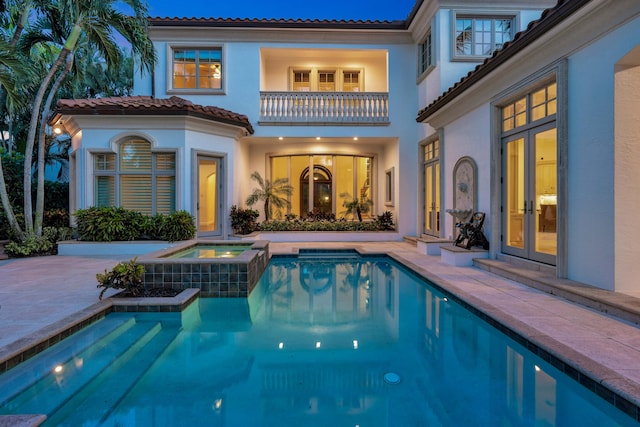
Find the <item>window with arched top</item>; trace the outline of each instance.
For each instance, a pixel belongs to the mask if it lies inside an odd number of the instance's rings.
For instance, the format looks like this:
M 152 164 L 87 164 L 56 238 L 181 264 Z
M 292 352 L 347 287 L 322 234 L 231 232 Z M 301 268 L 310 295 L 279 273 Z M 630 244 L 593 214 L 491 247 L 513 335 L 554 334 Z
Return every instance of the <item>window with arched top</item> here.
M 316 213 L 328 214 L 332 213 L 332 175 L 327 167 L 320 165 L 314 165 L 313 170 L 313 211 Z M 310 193 L 309 189 L 310 183 L 309 175 L 310 171 L 308 167 L 302 171 L 300 178 L 301 195 L 301 206 L 309 206 L 309 199 Z
M 287 179 L 293 188 L 289 199 L 290 205 L 288 209 L 275 212 L 274 218 L 280 218 L 287 214 L 303 217 L 314 211 L 318 214 L 331 214 L 339 218 L 347 218 L 352 219 L 355 211 L 354 204 L 359 204 L 361 215 L 365 218 L 372 215 L 375 210 L 373 201 L 375 194 L 373 186 L 375 182 L 374 161 L 374 157 L 343 154 L 317 154 L 275 155 L 270 158 L 270 178 L 272 182 L 278 179 Z
M 98 207 L 116 206 L 141 212 L 148 215 L 174 213 L 176 204 L 175 184 L 176 157 L 175 152 L 155 152 L 151 150 L 151 144 L 145 140 L 137 139 L 132 139 L 119 144 L 117 153 L 94 153 L 94 205 Z

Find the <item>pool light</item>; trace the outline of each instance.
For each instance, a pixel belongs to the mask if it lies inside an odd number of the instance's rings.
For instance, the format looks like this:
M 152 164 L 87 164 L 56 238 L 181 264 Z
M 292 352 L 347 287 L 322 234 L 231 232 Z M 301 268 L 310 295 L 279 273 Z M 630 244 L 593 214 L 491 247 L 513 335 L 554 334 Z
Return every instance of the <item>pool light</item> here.
M 284 347 L 284 343 L 282 342 L 280 342 L 278 346 L 279 349 L 283 349 Z
M 384 374 L 383 378 L 386 383 L 391 384 L 398 384 L 401 380 L 399 375 L 395 373 L 391 372 L 389 372 Z
M 63 369 L 63 365 L 58 365 L 54 367 L 54 372 L 57 373 L 57 374 L 62 372 L 64 368 Z
M 359 346 L 358 340 L 353 340 L 353 347 L 354 349 L 358 349 L 358 344 Z
M 315 346 L 318 350 L 321 346 L 321 342 L 319 340 L 318 342 L 316 342 Z

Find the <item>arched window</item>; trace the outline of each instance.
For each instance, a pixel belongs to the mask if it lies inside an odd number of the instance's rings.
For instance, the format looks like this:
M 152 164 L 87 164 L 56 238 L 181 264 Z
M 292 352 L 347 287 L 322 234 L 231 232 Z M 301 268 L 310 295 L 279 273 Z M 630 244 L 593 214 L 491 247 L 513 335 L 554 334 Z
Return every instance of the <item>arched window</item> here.
M 148 215 L 161 213 L 168 214 L 175 211 L 175 152 L 152 152 L 150 142 L 139 139 L 132 139 L 124 142 L 119 145 L 117 153 L 94 153 L 95 194 L 94 203 L 96 207 L 107 206 L 116 206 L 141 212 Z

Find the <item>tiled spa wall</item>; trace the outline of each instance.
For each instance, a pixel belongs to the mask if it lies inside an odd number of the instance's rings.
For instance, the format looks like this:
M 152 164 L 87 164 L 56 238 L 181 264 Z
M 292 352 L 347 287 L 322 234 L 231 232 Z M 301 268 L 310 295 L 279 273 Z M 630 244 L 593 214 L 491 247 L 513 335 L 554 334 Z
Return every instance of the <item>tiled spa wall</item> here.
M 200 288 L 200 297 L 247 297 L 254 288 L 269 262 L 269 254 L 268 241 L 258 245 L 254 244 L 251 249 L 242 253 L 235 258 L 215 258 L 207 259 L 185 258 L 146 258 L 137 262 L 145 267 L 145 271 L 143 282 L 145 288 L 168 288 L 177 289 Z

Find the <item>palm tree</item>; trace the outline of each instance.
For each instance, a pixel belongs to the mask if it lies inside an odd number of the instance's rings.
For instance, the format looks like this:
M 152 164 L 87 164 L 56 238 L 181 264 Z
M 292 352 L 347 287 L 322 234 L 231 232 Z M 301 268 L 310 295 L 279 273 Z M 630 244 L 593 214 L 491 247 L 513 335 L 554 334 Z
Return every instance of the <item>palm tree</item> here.
M 152 70 L 156 60 L 156 56 L 153 45 L 146 31 L 148 12 L 148 6 L 146 0 L 34 0 L 30 2 L 24 2 L 24 9 L 30 9 L 32 3 L 38 17 L 33 22 L 32 35 L 41 29 L 41 35 L 50 49 L 55 50 L 59 49 L 55 60 L 40 85 L 34 98 L 25 149 L 24 190 L 25 195 L 31 194 L 32 162 L 36 136 L 45 132 L 45 124 L 58 87 L 69 71 L 75 55 L 80 46 L 79 40 L 83 39 L 88 43 L 94 45 L 104 58 L 108 68 L 121 66 L 122 55 L 115 37 L 122 37 L 131 47 L 131 51 L 138 60 L 141 69 Z M 25 230 L 29 234 L 41 234 L 41 227 L 44 208 L 43 204 L 44 182 L 39 179 L 37 189 L 37 207 L 34 221 L 32 202 L 30 197 L 24 197 Z M 44 159 L 39 156 L 38 163 L 39 177 L 44 177 L 42 172 Z M 43 144 L 45 138 L 39 138 L 39 143 Z M 44 153 L 44 147 L 39 147 L 40 152 Z M 124 8 L 129 14 L 122 12 Z
M 259 201 L 263 201 L 266 222 L 270 220 L 272 216 L 272 208 L 274 207 L 278 209 L 289 208 L 290 204 L 289 200 L 283 196 L 289 197 L 293 192 L 293 188 L 289 183 L 288 178 L 278 178 L 272 182 L 262 178 L 258 171 L 251 173 L 251 178 L 258 183 L 259 187 L 255 189 L 246 200 L 247 206 L 252 206 Z
M 343 207 L 345 208 L 344 215 L 351 215 L 353 222 L 356 216 L 361 223 L 362 221 L 362 212 L 368 212 L 373 204 L 371 200 L 365 196 L 360 199 L 353 197 L 349 192 L 344 192 L 339 195 L 343 200 Z
M 3 36 L 7 35 L 3 33 L 0 37 L 0 87 L 2 91 L 0 99 L 5 103 L 17 108 L 23 103 L 19 98 L 19 91 L 16 86 L 16 82 L 20 77 L 24 77 L 30 75 L 28 69 L 18 57 L 15 50 L 15 39 L 8 40 Z M 0 155 L 0 202 L 1 202 L 10 227 L 17 238 L 23 238 L 24 235 L 13 209 L 10 201 L 4 176 L 4 171 Z

